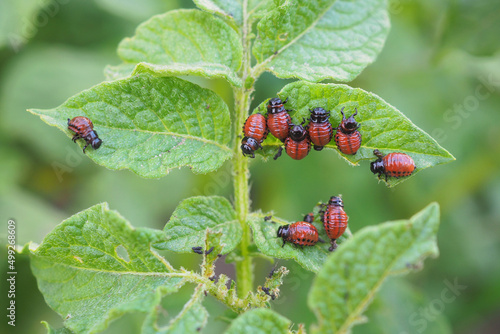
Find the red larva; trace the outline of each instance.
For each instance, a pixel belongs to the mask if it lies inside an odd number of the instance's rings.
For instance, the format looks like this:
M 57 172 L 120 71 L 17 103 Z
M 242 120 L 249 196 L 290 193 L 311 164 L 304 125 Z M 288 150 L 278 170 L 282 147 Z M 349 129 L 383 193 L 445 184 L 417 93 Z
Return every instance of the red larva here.
M 308 126 L 308 130 L 311 141 L 314 145 L 314 150 L 321 151 L 325 145 L 326 145 L 331 141 L 333 134 L 333 129 L 331 124 L 329 120 L 330 113 L 324 109 L 320 107 L 310 110 L 310 122 Z
M 68 129 L 76 133 L 72 138 L 75 143 L 77 139 L 81 138 L 85 140 L 86 144 L 83 149 L 83 153 L 85 153 L 85 149 L 90 145 L 91 145 L 93 149 L 97 149 L 102 145 L 102 140 L 98 136 L 97 132 L 93 130 L 93 125 L 92 121 L 88 118 L 83 116 L 77 116 L 72 119 L 68 119 Z
M 343 202 L 340 196 L 332 196 L 329 201 L 323 214 L 322 219 L 323 225 L 328 236 L 331 240 L 331 246 L 328 250 L 332 251 L 337 248 L 336 240 L 344 233 L 347 227 L 348 221 L 348 217 L 343 208 Z
M 285 149 L 287 154 L 292 158 L 296 160 L 300 160 L 307 156 L 310 151 L 311 147 L 310 139 L 309 139 L 307 131 L 302 125 L 306 121 L 303 121 L 302 124 L 298 125 L 291 124 L 290 136 L 285 140 Z M 276 160 L 281 154 L 282 149 L 280 146 L 280 149 L 274 158 Z
M 283 240 L 283 244 L 282 246 L 283 248 L 286 242 L 290 242 L 297 246 L 314 246 L 318 241 L 319 236 L 316 227 L 307 222 L 301 221 L 288 225 L 280 226 L 277 232 L 277 237 L 281 237 Z
M 266 118 L 261 114 L 257 113 L 249 116 L 246 121 L 243 128 L 245 136 L 253 138 L 260 142 L 264 141 L 267 137 L 268 131 L 266 124 Z
M 352 114 L 347 120 L 343 112 L 343 107 L 341 113 L 343 117 L 342 121 L 337 128 L 337 132 L 335 135 L 335 141 L 339 150 L 345 154 L 352 155 L 356 154 L 359 149 L 361 145 L 362 139 L 361 135 L 358 129 L 360 126 L 358 122 L 353 118 L 357 115 L 357 108 L 355 113 Z
M 408 155 L 403 153 L 390 153 L 384 156 L 377 148 L 373 153 L 379 158 L 370 164 L 370 168 L 373 173 L 376 174 L 378 173 L 379 178 L 383 173 L 387 182 L 387 177 L 397 177 L 395 178 L 403 177 L 411 175 L 414 171 L 416 167 L 414 162 L 412 158 Z
M 283 101 L 279 98 L 273 98 L 269 100 L 267 107 L 268 112 L 267 125 L 272 135 L 283 142 L 288 136 L 289 132 L 289 123 L 291 123 L 291 118 L 284 106 L 287 100 Z
M 286 153 L 292 158 L 295 160 L 300 160 L 306 157 L 309 152 L 311 148 L 310 142 L 307 138 L 299 142 L 294 140 L 290 138 L 287 138 L 285 142 L 286 149 Z
M 257 113 L 249 116 L 246 121 L 243 128 L 244 136 L 241 147 L 243 155 L 250 155 L 253 159 L 255 156 L 254 151 L 261 147 L 261 143 L 266 139 L 268 132 L 266 122 L 266 118 L 262 115 Z

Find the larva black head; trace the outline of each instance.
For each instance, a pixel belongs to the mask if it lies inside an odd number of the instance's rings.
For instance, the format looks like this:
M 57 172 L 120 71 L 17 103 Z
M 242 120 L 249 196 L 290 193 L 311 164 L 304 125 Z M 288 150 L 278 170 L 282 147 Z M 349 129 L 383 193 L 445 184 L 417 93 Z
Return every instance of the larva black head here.
M 290 124 L 290 128 L 289 135 L 291 139 L 298 142 L 303 140 L 305 139 L 307 135 L 307 131 L 306 130 L 303 126 L 304 122 L 303 121 L 301 125 Z
M 323 108 L 319 107 L 310 110 L 311 115 L 310 116 L 310 120 L 315 123 L 323 123 L 328 121 L 330 114 L 330 113 Z
M 99 138 L 94 139 L 91 143 L 91 145 L 93 149 L 97 149 L 101 146 L 102 142 L 103 141 Z
M 353 132 L 359 128 L 359 124 L 354 118 L 357 114 L 357 108 L 355 108 L 355 113 L 350 116 L 347 120 L 343 112 L 344 108 L 342 108 L 341 111 L 343 118 L 341 123 L 340 126 L 343 132 L 348 133 Z
M 340 196 L 332 196 L 329 201 L 328 204 L 330 205 L 344 207 L 343 202 Z
M 370 163 L 370 169 L 372 173 L 377 174 L 377 173 L 380 175 L 384 173 L 384 164 L 381 158 L 379 158 L 375 161 Z
M 283 101 L 279 98 L 273 98 L 269 100 L 267 107 L 268 113 L 273 114 L 279 113 L 285 111 L 284 104 L 287 102 L 288 98 L 284 101 Z
M 271 98 L 269 101 L 269 106 L 273 107 L 277 107 L 282 105 L 283 103 L 281 99 L 277 97 L 275 98 Z
M 253 159 L 255 156 L 254 151 L 258 149 L 260 145 L 259 144 L 256 140 L 252 138 L 244 137 L 242 140 L 241 150 L 244 155 L 248 155 L 252 157 Z
M 279 227 L 277 233 L 277 237 L 282 237 L 280 238 L 286 239 L 288 237 L 289 227 L 291 225 L 284 225 Z
M 101 146 L 102 142 L 102 141 L 98 136 L 97 132 L 95 131 L 91 131 L 88 135 L 88 137 L 84 139 L 91 145 L 93 149 L 97 149 Z

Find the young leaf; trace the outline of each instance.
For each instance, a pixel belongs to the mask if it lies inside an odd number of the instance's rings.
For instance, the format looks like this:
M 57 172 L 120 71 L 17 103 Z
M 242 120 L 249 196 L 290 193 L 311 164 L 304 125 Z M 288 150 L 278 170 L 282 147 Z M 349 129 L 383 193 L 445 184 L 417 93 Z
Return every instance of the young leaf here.
M 158 315 L 158 311 L 156 309 L 149 314 L 144 323 L 142 329 L 142 334 L 180 334 L 199 333 L 206 324 L 208 317 L 208 312 L 202 305 L 202 300 L 203 290 L 202 286 L 198 286 L 189 301 L 184 306 L 181 312 L 164 327 L 158 327 L 157 321 Z
M 280 288 L 283 284 L 283 278 L 289 274 L 289 270 L 283 266 L 278 269 L 274 268 L 270 274 L 265 278 L 266 281 L 262 287 L 258 287 L 259 292 L 261 290 L 263 295 L 268 295 L 267 300 L 273 300 L 279 297 Z
M 183 75 L 201 75 L 207 77 L 225 77 L 232 85 L 241 86 L 241 80 L 235 75 L 241 64 L 242 56 L 242 47 L 237 33 L 224 22 L 210 14 L 197 10 L 191 9 L 170 11 L 164 14 L 155 16 L 138 27 L 135 36 L 123 40 L 118 47 L 118 55 L 125 63 L 116 70 L 131 69 L 137 63 L 148 63 L 141 67 L 136 69 L 136 73 L 146 70 L 155 73 L 160 76 Z
M 346 155 L 339 152 L 333 139 L 326 147 L 335 149 L 349 164 L 358 165 L 359 161 L 366 160 L 373 161 L 377 158 L 373 154 L 374 149 L 378 149 L 384 154 L 395 152 L 406 153 L 412 157 L 416 165 L 416 169 L 412 176 L 424 169 L 455 160 L 453 156 L 438 144 L 432 137 L 412 123 L 409 119 L 394 107 L 376 95 L 360 89 L 338 84 L 317 84 L 300 81 L 286 85 L 278 94 L 282 99 L 289 98 L 286 105 L 287 109 L 294 109 L 290 113 L 295 124 L 309 119 L 309 108 L 322 107 L 331 112 L 330 121 L 333 127 L 337 127 L 342 120 L 341 109 L 344 108 L 344 112 L 347 117 L 357 109 L 358 113 L 355 119 L 362 125 L 359 129 L 362 136 L 362 142 L 361 147 L 355 155 Z M 282 145 L 280 141 L 270 135 L 263 144 L 264 150 L 255 151 L 267 157 L 272 156 L 276 153 L 278 146 Z M 387 185 L 391 187 L 408 179 L 408 177 L 400 178 L 388 178 Z M 253 112 L 266 112 L 267 99 Z
M 85 153 L 97 163 L 110 169 L 117 170 L 126 168 L 143 177 L 156 178 L 166 175 L 171 169 L 186 166 L 191 167 L 195 173 L 206 173 L 218 169 L 226 159 L 231 158 L 232 152 L 228 145 L 230 138 L 230 120 L 228 108 L 221 98 L 210 90 L 202 88 L 197 85 L 181 79 L 171 77 L 161 78 L 144 74 L 117 81 L 102 83 L 76 95 L 57 108 L 48 110 L 28 110 L 34 114 L 39 115 L 43 121 L 64 131 L 70 138 L 74 134 L 68 130 L 67 120 L 77 116 L 85 116 L 91 119 L 103 143 L 99 149 L 88 148 Z M 80 145 L 84 145 L 84 140 L 77 140 Z
M 233 26 L 235 25 L 240 26 L 243 24 L 243 0 L 194 0 L 195 4 L 201 9 L 219 16 L 225 19 Z M 247 12 L 250 17 L 258 18 L 265 12 L 272 9 L 271 8 L 275 6 L 272 0 L 247 0 Z
M 216 196 L 206 197 L 200 196 L 186 199 L 178 205 L 164 229 L 165 235 L 165 241 L 154 245 L 157 249 L 166 249 L 178 252 L 193 252 L 192 247 L 202 247 L 205 245 L 206 233 L 206 229 L 209 228 L 214 231 L 221 230 L 222 234 L 221 243 L 225 245 L 222 251 L 226 254 L 233 250 L 240 242 L 242 232 L 240 224 L 237 220 L 235 211 L 229 201 L 223 197 Z
M 357 77 L 366 66 L 375 60 L 376 56 L 380 53 L 388 33 L 390 25 L 385 0 L 313 0 L 309 1 L 293 0 L 281 0 L 280 5 L 265 16 L 258 24 L 259 33 L 252 50 L 258 62 L 258 71 L 267 70 L 281 78 L 297 78 L 312 81 L 321 81 L 327 79 L 332 79 L 338 81 L 350 81 Z
M 39 247 L 31 251 L 31 268 L 38 282 L 39 287 L 48 305 L 65 319 L 64 326 L 77 333 L 87 333 L 105 330 L 111 321 L 129 312 L 151 312 L 160 302 L 162 297 L 179 289 L 184 282 L 182 276 L 173 272 L 169 264 L 150 250 L 150 244 L 163 238 L 163 232 L 145 228 L 133 229 L 127 221 L 116 212 L 109 210 L 107 203 L 103 203 L 92 207 L 69 218 L 57 227 L 47 236 Z
M 422 261 L 429 256 L 436 257 L 438 253 L 436 236 L 439 225 L 439 207 L 436 203 L 432 203 L 408 220 L 397 221 L 364 228 L 341 246 L 327 260 L 313 283 L 308 300 L 309 307 L 315 312 L 319 322 L 318 326 L 313 329 L 315 333 L 344 333 L 349 332 L 352 326 L 363 321 L 363 313 L 386 278 L 391 275 L 406 273 L 413 269 L 422 267 Z
M 291 321 L 275 312 L 268 309 L 259 308 L 248 311 L 236 318 L 225 332 L 225 334 L 255 333 L 261 334 L 268 333 L 289 333 L 288 328 L 291 324 Z
M 249 224 L 253 232 L 253 238 L 256 245 L 263 254 L 276 258 L 287 259 L 293 259 L 305 269 L 317 273 L 321 268 L 329 253 L 328 249 L 330 245 L 329 240 L 321 224 L 316 222 L 314 224 L 317 228 L 321 239 L 327 243 L 322 243 L 318 242 L 315 246 L 308 246 L 303 248 L 297 247 L 290 243 L 286 243 L 282 248 L 283 240 L 277 237 L 277 231 L 279 226 L 294 223 L 292 222 L 287 222 L 275 216 L 269 221 L 264 220 L 265 215 L 261 213 L 254 213 L 249 216 Z M 345 237 L 338 238 L 338 244 L 342 244 Z
M 202 270 L 202 276 L 209 278 L 212 278 L 215 274 L 215 263 L 219 258 L 223 251 L 225 244 L 221 243 L 223 233 L 220 229 L 216 232 L 206 228 L 205 234 L 203 259 L 202 263 L 200 266 Z

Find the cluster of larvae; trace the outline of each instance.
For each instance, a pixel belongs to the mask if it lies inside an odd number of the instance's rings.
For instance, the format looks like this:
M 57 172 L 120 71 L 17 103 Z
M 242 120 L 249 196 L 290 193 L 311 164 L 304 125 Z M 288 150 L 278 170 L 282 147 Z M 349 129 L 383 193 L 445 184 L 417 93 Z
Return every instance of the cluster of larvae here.
M 346 118 L 343 107 L 341 111 L 343 121 L 335 128 L 330 122 L 330 112 L 321 107 L 309 109 L 310 115 L 308 124 L 304 126 L 306 120 L 304 119 L 301 124 L 293 124 L 289 111 L 284 106 L 287 100 L 283 101 L 279 98 L 271 98 L 268 103 L 266 116 L 259 113 L 253 114 L 248 117 L 243 127 L 244 136 L 242 140 L 241 148 L 243 155 L 255 158 L 255 151 L 261 147 L 269 132 L 283 143 L 274 157 L 275 161 L 281 155 L 284 146 L 285 151 L 292 159 L 301 160 L 307 156 L 313 145 L 315 150 L 321 151 L 333 138 L 340 152 L 347 155 L 355 155 L 361 146 L 362 136 L 359 130 L 360 124 L 354 119 L 358 113 L 356 108 L 352 115 Z M 375 148 L 374 155 L 378 158 L 370 164 L 371 171 L 379 176 L 385 175 L 386 182 L 388 177 L 403 177 L 411 175 L 416 168 L 413 158 L 404 153 L 395 152 L 385 155 Z
M 339 196 L 332 196 L 327 204 L 321 204 L 321 210 L 319 213 L 323 227 L 330 240 L 329 252 L 337 248 L 336 240 L 342 236 L 347 227 L 348 221 L 348 217 L 344 210 L 344 205 L 340 194 Z M 299 247 L 308 246 L 313 246 L 318 242 L 325 242 L 319 238 L 318 230 L 313 224 L 314 218 L 313 213 L 309 213 L 304 217 L 303 221 L 299 221 L 292 224 L 284 225 L 280 226 L 277 231 L 277 237 L 281 237 L 283 241 L 282 248 L 287 241 Z

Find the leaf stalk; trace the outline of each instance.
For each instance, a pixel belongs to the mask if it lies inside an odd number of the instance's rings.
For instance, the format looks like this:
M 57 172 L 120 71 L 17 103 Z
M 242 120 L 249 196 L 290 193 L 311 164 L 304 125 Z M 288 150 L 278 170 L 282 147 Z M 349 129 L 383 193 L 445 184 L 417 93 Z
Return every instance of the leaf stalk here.
M 250 205 L 249 192 L 249 177 L 248 158 L 244 157 L 240 150 L 240 143 L 239 136 L 248 114 L 254 89 L 253 84 L 249 87 L 245 85 L 240 88 L 234 88 L 235 111 L 234 148 L 234 153 L 232 161 L 233 165 L 233 178 L 235 205 L 236 216 L 242 228 L 242 240 L 239 246 L 242 260 L 236 263 L 237 289 L 239 298 L 244 298 L 252 291 L 253 285 L 253 275 L 252 258 L 248 249 L 251 243 L 251 232 L 247 220 Z M 242 66 L 239 74 L 242 78 L 242 82 L 245 83 L 251 72 L 251 38 L 250 34 L 251 24 L 247 11 L 247 0 L 243 0 L 243 24 L 240 34 L 243 47 L 243 53 Z

